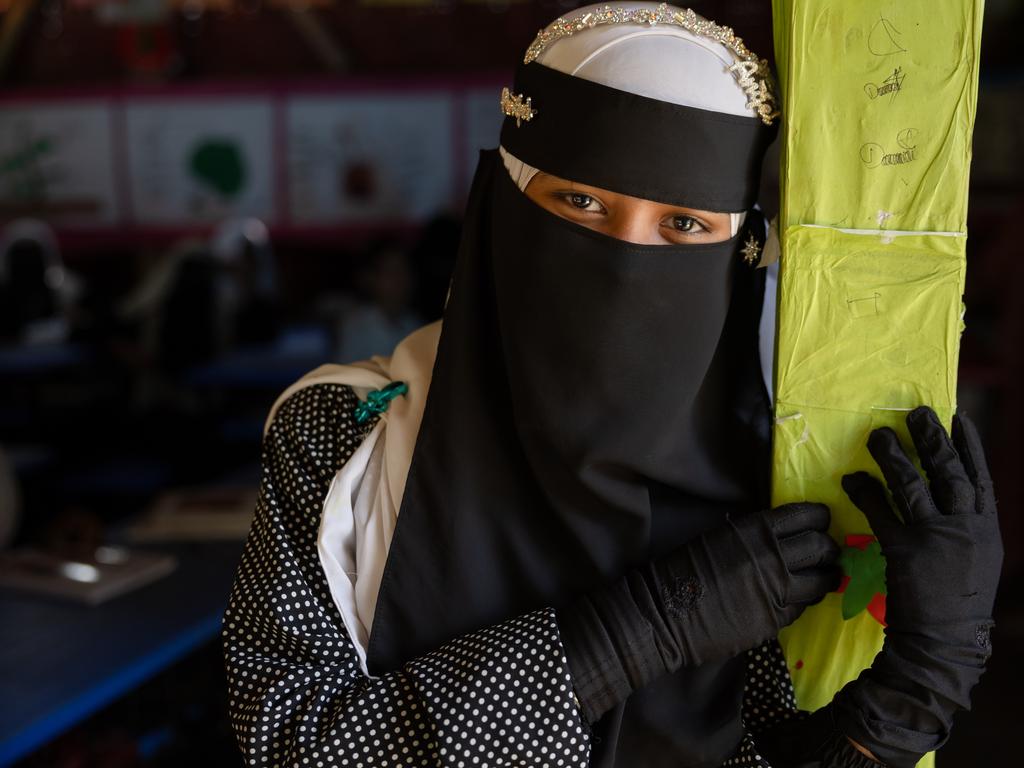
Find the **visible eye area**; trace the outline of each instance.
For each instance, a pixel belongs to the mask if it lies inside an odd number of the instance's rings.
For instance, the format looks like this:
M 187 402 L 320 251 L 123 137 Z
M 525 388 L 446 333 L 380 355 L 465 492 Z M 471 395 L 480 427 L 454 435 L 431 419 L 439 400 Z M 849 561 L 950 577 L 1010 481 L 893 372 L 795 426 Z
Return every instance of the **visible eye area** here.
M 602 206 L 590 195 L 578 192 L 571 192 L 566 195 L 566 198 L 573 207 L 582 211 L 592 211 L 597 212 L 603 210 Z
M 626 242 L 642 244 L 686 244 L 720 242 L 730 238 L 729 214 L 698 210 L 630 196 L 581 184 L 538 171 L 527 185 L 525 192 L 529 198 L 546 210 L 560 217 Z
M 701 222 L 692 216 L 684 215 L 677 215 L 672 217 L 669 223 L 676 231 L 687 233 L 691 233 L 707 231 Z

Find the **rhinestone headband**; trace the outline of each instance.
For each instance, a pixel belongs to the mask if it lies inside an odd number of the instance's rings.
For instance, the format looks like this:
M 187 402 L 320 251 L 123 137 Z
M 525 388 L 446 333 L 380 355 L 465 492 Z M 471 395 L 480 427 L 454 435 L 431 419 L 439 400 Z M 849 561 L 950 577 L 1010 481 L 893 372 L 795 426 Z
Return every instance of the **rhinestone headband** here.
M 768 63 L 747 49 L 742 40 L 730 27 L 724 27 L 700 17 L 691 9 L 671 9 L 664 2 L 654 9 L 605 6 L 585 13 L 560 17 L 540 32 L 526 51 L 524 65 L 535 61 L 545 49 L 558 40 L 596 26 L 609 24 L 668 25 L 680 27 L 692 33 L 718 42 L 731 51 L 738 60 L 728 68 L 748 98 L 747 107 L 756 111 L 764 124 L 769 125 L 778 115 L 773 83 Z

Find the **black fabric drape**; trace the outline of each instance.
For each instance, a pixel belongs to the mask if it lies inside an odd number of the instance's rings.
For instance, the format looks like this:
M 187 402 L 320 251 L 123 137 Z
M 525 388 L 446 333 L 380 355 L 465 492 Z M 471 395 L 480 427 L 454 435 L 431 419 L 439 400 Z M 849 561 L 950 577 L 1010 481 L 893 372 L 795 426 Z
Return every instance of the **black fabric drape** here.
M 517 68 L 513 92 L 523 98 L 529 97 L 537 114 L 527 122 L 507 116 L 501 131 L 501 146 L 526 163 L 556 176 L 642 198 L 705 210 L 734 212 L 746 210 L 756 202 L 763 156 L 777 133 L 778 123 L 768 126 L 756 117 L 728 114 L 665 102 L 603 85 L 534 62 Z
M 647 246 L 625 243 L 552 215 L 528 199 L 509 178 L 496 151 L 481 153 L 423 419 L 378 599 L 368 655 L 371 674 L 390 670 L 454 637 L 540 606 L 559 606 L 588 589 L 618 577 L 626 568 L 682 543 L 721 522 L 727 512 L 759 507 L 766 499 L 768 408 L 758 362 L 757 330 L 764 274 L 743 263 L 738 250 L 751 234 L 763 241 L 764 220 L 754 211 L 737 237 L 713 245 Z M 712 765 L 726 757 L 739 740 L 742 665 L 736 662 L 680 671 L 636 695 L 596 726 L 592 765 Z

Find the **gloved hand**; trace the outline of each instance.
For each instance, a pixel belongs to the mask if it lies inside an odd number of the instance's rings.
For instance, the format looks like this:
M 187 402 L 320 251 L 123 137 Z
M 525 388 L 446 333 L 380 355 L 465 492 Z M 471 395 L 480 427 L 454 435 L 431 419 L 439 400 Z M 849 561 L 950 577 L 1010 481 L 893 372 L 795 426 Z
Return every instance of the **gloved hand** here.
M 881 483 L 864 471 L 843 477 L 843 488 L 869 520 L 886 559 L 886 629 L 883 647 L 869 668 L 835 695 L 831 703 L 802 722 L 787 722 L 757 741 L 772 766 L 841 766 L 870 764 L 848 743 L 847 735 L 887 765 L 909 767 L 947 740 L 955 712 L 970 707 L 969 693 L 982 674 L 991 650 L 992 609 L 1003 556 L 993 488 L 977 430 L 967 416 L 954 416 L 951 441 L 932 409 L 922 406 L 909 413 L 906 423 L 929 481 L 928 485 L 904 452 L 893 429 L 874 429 L 867 444 L 885 479 L 901 518 L 894 514 Z
M 823 504 L 796 503 L 734 518 L 675 551 L 627 574 L 614 584 L 591 593 L 558 612 L 558 622 L 578 698 L 587 721 L 592 722 L 643 685 L 678 668 L 730 658 L 773 637 L 811 604 L 839 585 L 839 548 L 827 533 L 831 513 Z

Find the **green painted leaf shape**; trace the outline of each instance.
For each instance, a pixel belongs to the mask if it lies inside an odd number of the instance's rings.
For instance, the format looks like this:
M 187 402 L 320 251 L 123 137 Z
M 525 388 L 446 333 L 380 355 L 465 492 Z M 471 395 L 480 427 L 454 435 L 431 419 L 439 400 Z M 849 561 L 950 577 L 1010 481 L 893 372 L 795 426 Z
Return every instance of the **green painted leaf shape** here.
M 844 620 L 849 620 L 867 608 L 873 596 L 877 593 L 886 594 L 885 575 L 885 560 L 878 542 L 870 542 L 863 550 L 857 547 L 848 546 L 843 548 L 840 561 L 844 574 L 850 578 L 843 595 L 842 612 Z

